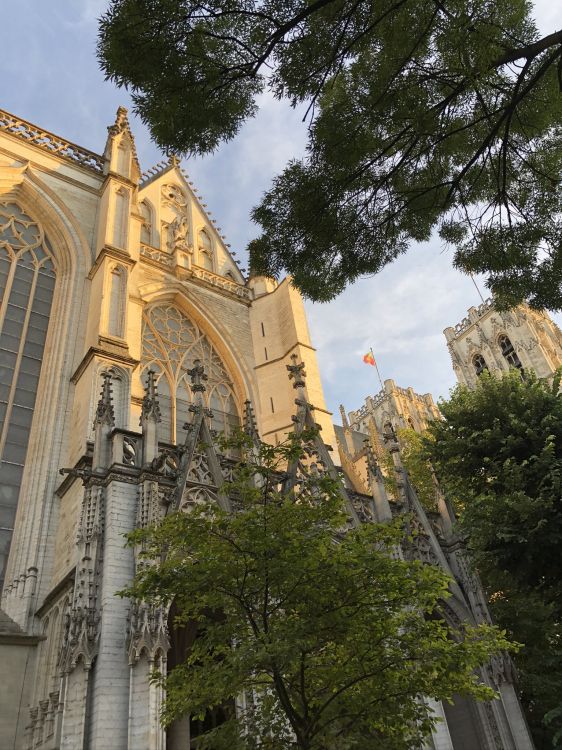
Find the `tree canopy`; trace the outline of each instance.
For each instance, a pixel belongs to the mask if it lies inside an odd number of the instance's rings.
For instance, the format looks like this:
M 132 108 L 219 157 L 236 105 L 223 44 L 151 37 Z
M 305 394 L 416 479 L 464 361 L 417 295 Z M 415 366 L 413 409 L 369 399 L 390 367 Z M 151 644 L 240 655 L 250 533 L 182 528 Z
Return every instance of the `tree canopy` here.
M 287 270 L 303 293 L 314 300 L 329 300 L 359 276 L 378 272 L 416 241 L 428 239 L 435 228 L 454 249 L 454 265 L 468 273 L 483 273 L 498 302 L 508 307 L 526 297 L 534 306 L 562 309 L 562 227 L 560 222 L 562 30 L 539 37 L 528 0 L 234 0 L 224 3 L 185 0 L 112 0 L 100 24 L 98 55 L 106 76 L 131 89 L 135 107 L 160 147 L 180 153 L 205 154 L 236 135 L 244 122 L 255 114 L 263 91 L 305 109 L 310 129 L 306 156 L 292 159 L 251 214 L 263 233 L 249 245 L 252 271 L 276 276 Z
M 538 748 L 562 746 L 562 399 L 559 376 L 552 382 L 538 380 L 531 371 L 522 379 L 518 370 L 498 379 L 484 372 L 474 391 L 460 385 L 440 407 L 445 419 L 431 424 L 426 445 L 427 455 L 435 468 L 441 485 L 455 502 L 459 517 L 459 525 L 487 589 L 494 618 L 524 647 L 514 658 L 520 674 L 523 699 Z
M 222 510 L 214 500 L 195 505 L 189 512 L 169 514 L 158 526 L 132 533 L 130 543 L 144 547 L 144 562 L 126 595 L 158 607 L 174 603 L 175 627 L 188 626 L 197 633 L 179 664 L 165 677 L 166 697 L 163 719 L 168 724 L 186 714 L 202 719 L 208 711 L 237 702 L 237 712 L 225 711 L 223 723 L 197 737 L 197 748 L 253 748 L 319 750 L 329 747 L 402 750 L 419 745 L 430 729 L 433 721 L 421 696 L 449 700 L 458 693 L 486 700 L 494 693 L 478 680 L 477 668 L 508 644 L 496 627 L 450 626 L 440 614 L 440 605 L 448 596 L 448 580 L 438 568 L 400 559 L 393 554 L 404 532 L 397 524 L 382 525 L 367 523 L 352 529 L 335 481 L 313 469 L 303 470 L 295 491 L 281 491 L 282 467 L 295 458 L 306 464 L 305 443 L 293 437 L 285 445 L 249 450 L 223 491 L 233 498 L 236 512 Z

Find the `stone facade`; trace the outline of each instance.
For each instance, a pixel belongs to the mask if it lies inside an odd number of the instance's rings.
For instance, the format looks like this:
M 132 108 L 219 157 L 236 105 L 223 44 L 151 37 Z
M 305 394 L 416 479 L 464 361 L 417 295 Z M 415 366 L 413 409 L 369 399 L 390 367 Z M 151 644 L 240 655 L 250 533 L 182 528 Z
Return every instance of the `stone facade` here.
M 349 412 L 347 418 L 341 406 L 342 419 L 351 429 L 369 435 L 369 430 L 372 426 L 382 435 L 385 431 L 387 425 L 391 425 L 393 429 L 408 428 L 421 432 L 426 428 L 429 421 L 440 418 L 440 413 L 430 393 L 419 395 L 410 387 L 404 388 L 398 387 L 392 379 L 386 379 L 384 383 L 384 388 L 376 395 L 367 397 L 364 404 L 358 410 Z
M 550 377 L 562 364 L 562 333 L 546 312 L 535 311 L 523 304 L 509 311 L 501 312 L 495 309 L 492 298 L 477 307 L 471 307 L 466 318 L 453 327 L 448 327 L 444 331 L 456 376 L 460 383 L 472 387 L 476 384 L 478 375 L 484 369 L 499 374 L 513 367 L 534 370 L 538 377 Z
M 0 747 L 16 750 L 165 750 L 184 750 L 190 746 L 189 720 L 164 733 L 158 719 L 163 696 L 149 678 L 153 668 L 165 671 L 174 644 L 167 611 L 136 605 L 115 596 L 133 577 L 140 551 L 123 545 L 123 534 L 207 497 L 230 510 L 232 501 L 220 493 L 234 459 L 218 452 L 213 435 L 242 422 L 249 433 L 275 443 L 288 431 L 320 423 L 322 435 L 311 448 L 319 466 L 339 480 L 351 523 L 388 520 L 392 514 L 374 457 L 366 456 L 365 478 L 345 477 L 345 451 L 339 455 L 301 300 L 288 280 L 245 279 L 189 180 L 174 157 L 142 176 L 125 110 L 120 108 L 101 156 L 0 111 L 0 351 L 2 362 L 0 437 L 2 534 L 5 568 L 0 625 L 1 662 L 14 673 L 13 690 L 0 693 Z M 431 741 L 436 748 L 531 749 L 507 664 L 484 672 L 481 678 L 498 687 L 501 697 L 486 707 L 456 701 L 455 708 L 472 722 L 470 731 L 461 730 L 441 705 L 432 708 L 446 719 Z M 403 551 L 451 571 L 455 581 L 447 616 L 477 623 L 488 617 L 481 589 L 467 573 L 460 542 L 452 537 L 445 504 L 438 519 L 427 518 L 402 470 L 396 445 L 394 452 L 404 505 L 418 517 L 420 548 Z M 406 414 L 421 425 L 433 408 L 426 398 L 389 386 L 389 396 L 415 405 Z

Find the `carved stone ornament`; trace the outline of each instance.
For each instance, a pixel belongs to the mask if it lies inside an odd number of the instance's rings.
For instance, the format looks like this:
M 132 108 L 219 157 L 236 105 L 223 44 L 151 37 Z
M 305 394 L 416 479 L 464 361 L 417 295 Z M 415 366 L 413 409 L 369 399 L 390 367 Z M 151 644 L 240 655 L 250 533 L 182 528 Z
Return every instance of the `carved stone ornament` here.
M 187 217 L 184 213 L 175 218 L 169 226 L 168 232 L 169 234 L 168 245 L 169 251 L 182 250 L 187 252 L 191 252 L 188 239 L 189 226 Z
M 149 660 L 153 660 L 158 652 L 165 653 L 170 649 L 167 627 L 167 614 L 165 608 L 159 606 L 155 607 L 144 602 L 134 602 L 131 608 L 129 616 L 129 645 L 128 649 L 129 663 L 132 665 L 136 664 L 142 653 L 146 652 Z
M 299 363 L 297 354 L 295 352 L 291 357 L 292 364 L 285 366 L 289 373 L 289 379 L 293 380 L 293 386 L 295 389 L 304 388 L 306 375 L 304 362 Z
M 182 190 L 177 186 L 173 184 L 164 184 L 161 189 L 161 195 L 164 203 L 171 205 L 177 208 L 185 208 L 187 205 L 187 200 Z

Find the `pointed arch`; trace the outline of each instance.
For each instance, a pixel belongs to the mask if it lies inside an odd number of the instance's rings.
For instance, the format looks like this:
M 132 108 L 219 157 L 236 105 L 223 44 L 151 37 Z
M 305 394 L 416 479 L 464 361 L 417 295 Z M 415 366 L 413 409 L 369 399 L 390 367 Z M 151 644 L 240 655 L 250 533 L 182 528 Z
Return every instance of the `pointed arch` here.
M 233 380 L 236 402 L 241 405 L 247 398 L 254 403 L 258 403 L 259 397 L 255 389 L 253 362 L 248 361 L 243 350 L 239 348 L 237 340 L 233 338 L 229 326 L 229 321 L 222 316 L 216 315 L 212 308 L 208 307 L 203 311 L 201 304 L 192 299 L 188 289 L 180 282 L 169 278 L 164 289 L 160 282 L 152 282 L 141 287 L 140 294 L 147 308 L 153 305 L 169 302 L 175 305 L 209 337 L 225 365 Z M 140 367 L 135 374 L 135 393 L 142 394 L 143 390 L 141 378 L 137 376 L 140 371 Z M 241 306 L 241 311 L 245 312 L 245 308 Z
M 489 369 L 485 359 L 482 354 L 479 353 L 472 356 L 472 362 L 476 375 L 479 376 L 485 371 L 489 371 Z
M 517 369 L 522 370 L 523 366 L 521 361 L 510 339 L 506 333 L 503 333 L 498 336 L 497 342 L 503 357 L 509 366 Z
M 50 570 L 43 562 L 46 551 L 46 542 L 51 516 L 56 509 L 50 501 L 58 478 L 57 474 L 63 442 L 55 440 L 52 451 L 44 452 L 43 435 L 63 435 L 70 415 L 67 405 L 70 392 L 70 380 L 74 363 L 74 341 L 84 336 L 89 287 L 84 288 L 84 282 L 91 264 L 91 256 L 89 246 L 78 222 L 65 204 L 31 169 L 14 170 L 6 175 L 2 200 L 15 202 L 30 218 L 42 225 L 45 234 L 49 239 L 56 268 L 56 278 L 43 358 L 20 493 L 27 498 L 25 513 L 19 505 L 16 516 L 11 554 L 8 566 L 3 606 L 20 624 L 24 624 L 17 603 L 11 606 L 12 597 L 17 594 L 20 583 L 31 568 L 38 571 L 36 595 L 40 596 L 49 580 Z M 13 183 L 5 184 L 10 177 Z
M 203 395 L 206 405 L 213 410 L 213 428 L 220 432 L 229 433 L 240 423 L 241 401 L 237 396 L 234 378 L 213 341 L 212 336 L 173 302 L 162 301 L 146 307 L 143 317 L 141 373 L 150 368 L 155 371 L 160 396 L 163 426 L 169 430 L 168 436 L 164 431 L 162 437 L 173 442 L 181 442 L 183 426 L 189 419 L 189 406 L 194 400 L 188 371 L 198 359 L 203 365 L 207 376 L 206 389 Z

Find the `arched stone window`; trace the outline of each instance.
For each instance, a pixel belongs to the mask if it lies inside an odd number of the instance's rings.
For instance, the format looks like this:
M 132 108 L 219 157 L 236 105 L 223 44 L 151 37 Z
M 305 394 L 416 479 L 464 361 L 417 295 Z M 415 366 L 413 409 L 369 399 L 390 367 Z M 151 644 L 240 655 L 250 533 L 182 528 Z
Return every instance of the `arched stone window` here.
M 472 358 L 472 362 L 477 376 L 480 376 L 484 371 L 488 371 L 488 367 L 486 362 L 484 358 L 481 354 L 477 354 Z
M 144 244 L 152 246 L 157 246 L 157 243 L 155 235 L 155 230 L 154 213 L 153 209 L 146 199 L 139 203 L 139 212 L 143 218 L 143 222 L 141 226 L 141 234 L 140 238 L 141 244 Z
M 165 303 L 148 308 L 143 315 L 142 350 L 141 362 L 143 379 L 145 370 L 152 369 L 156 372 L 162 417 L 161 428 L 161 438 L 176 443 L 183 442 L 185 435 L 183 426 L 190 418 L 189 407 L 193 400 L 190 378 L 187 371 L 193 367 L 194 360 L 200 360 L 208 377 L 203 397 L 207 406 L 213 409 L 213 429 L 230 435 L 234 426 L 239 425 L 239 412 L 235 397 L 232 378 L 212 343 L 204 333 L 176 305 Z
M 508 336 L 503 334 L 498 337 L 498 342 L 503 356 L 506 360 L 510 367 L 514 367 L 521 370 L 523 369 L 522 364 Z
M 114 246 L 121 248 L 125 248 L 127 244 L 129 209 L 129 193 L 126 188 L 122 187 L 116 190 L 114 198 L 114 210 L 113 241 Z
M 0 492 L 0 589 L 2 581 L 12 533 L 39 381 L 56 277 L 54 260 L 49 242 L 45 236 L 42 227 L 13 202 L 0 202 Z
M 211 239 L 205 228 L 199 231 L 199 243 L 198 247 L 199 251 L 199 265 L 210 271 L 214 271 L 213 255 L 213 251 Z
M 121 338 L 124 337 L 126 301 L 127 279 L 127 270 L 121 266 L 113 266 L 110 271 L 108 286 L 109 302 L 107 312 L 107 331 L 109 335 Z

